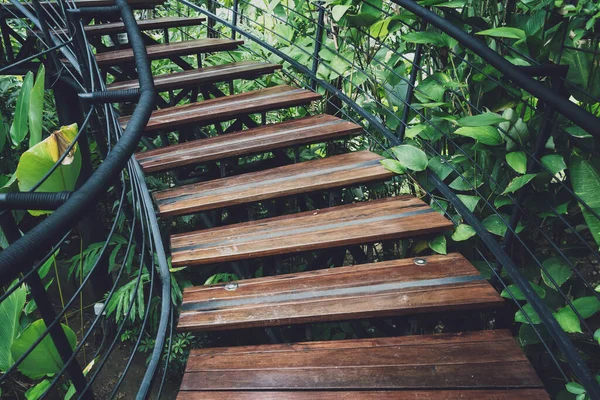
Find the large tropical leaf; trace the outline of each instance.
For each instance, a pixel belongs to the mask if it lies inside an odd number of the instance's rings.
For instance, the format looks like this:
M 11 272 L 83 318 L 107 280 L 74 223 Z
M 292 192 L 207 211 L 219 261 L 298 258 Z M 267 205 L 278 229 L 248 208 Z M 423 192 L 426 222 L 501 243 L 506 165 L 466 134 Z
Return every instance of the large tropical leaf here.
M 20 326 L 19 321 L 26 299 L 26 290 L 24 286 L 20 286 L 13 293 L 0 303 L 0 371 L 5 372 L 14 362 L 11 352 L 11 346 L 20 331 Z
M 600 214 L 600 182 L 600 176 L 598 172 L 590 162 L 578 156 L 573 155 L 569 168 L 572 184 L 575 194 L 581 198 L 588 206 L 598 214 Z M 600 220 L 589 211 L 583 204 L 579 203 L 583 215 L 586 222 L 597 245 L 600 246 Z
M 31 91 L 29 111 L 29 130 L 30 134 L 29 143 L 30 148 L 40 142 L 42 137 L 42 124 L 44 100 L 45 70 L 45 66 L 41 64 L 36 77 L 35 83 Z
M 19 189 L 22 191 L 28 191 L 51 169 L 74 139 L 77 133 L 77 125 L 74 124 L 69 126 L 65 126 L 25 152 L 21 157 L 18 165 L 16 171 Z M 37 190 L 41 192 L 51 192 L 68 191 L 73 190 L 81 168 L 81 156 L 78 150 L 78 146 L 76 144 L 68 155 L 61 164 Z
M 57 349 L 49 335 L 47 335 L 22 362 L 18 368 L 20 372 L 32 379 L 39 379 L 47 375 L 59 372 L 63 364 Z M 17 359 L 23 355 L 38 339 L 46 331 L 46 326 L 43 320 L 37 320 L 28 326 L 14 342 L 11 347 L 12 358 Z M 78 342 L 75 334 L 71 328 L 63 324 L 61 324 L 72 350 Z
M 15 145 L 19 145 L 27 135 L 28 129 L 28 124 L 30 100 L 30 96 L 33 83 L 33 75 L 30 71 L 25 77 L 17 99 L 13 122 L 10 129 L 10 135 L 12 140 Z

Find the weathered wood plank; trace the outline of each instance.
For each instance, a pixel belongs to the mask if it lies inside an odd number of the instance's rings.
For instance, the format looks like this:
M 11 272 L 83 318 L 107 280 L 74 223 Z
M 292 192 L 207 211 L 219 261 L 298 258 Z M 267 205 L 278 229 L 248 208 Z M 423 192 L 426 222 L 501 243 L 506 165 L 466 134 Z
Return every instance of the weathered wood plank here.
M 368 151 L 361 151 L 299 163 L 261 171 L 194 184 L 154 193 L 154 196 L 161 216 L 170 216 L 181 215 L 263 200 L 338 187 L 342 187 L 372 181 L 388 179 L 395 175 L 380 164 L 383 157 Z
M 135 156 L 146 173 L 161 171 L 177 167 L 227 158 L 254 154 L 296 145 L 329 140 L 346 136 L 360 132 L 362 127 L 330 115 L 318 115 L 260 127 L 238 132 L 208 138 L 180 144 L 136 154 Z
M 218 391 L 180 391 L 176 400 L 341 400 L 419 400 L 549 400 L 549 397 L 544 390 L 534 389 L 514 389 L 512 390 L 409 390 L 387 391 L 306 391 L 299 392 L 289 391 L 253 391 L 249 392 L 233 391 L 226 392 Z
M 211 353 L 193 351 L 181 387 L 182 391 L 307 390 L 362 390 L 371 391 L 397 389 L 410 390 L 421 389 L 425 390 L 520 389 L 542 388 L 542 384 L 529 364 L 515 340 L 504 333 L 496 334 L 493 330 L 471 335 L 437 335 L 358 340 L 349 341 L 349 347 L 342 341 L 307 343 L 288 345 L 264 345 L 251 352 L 244 352 L 235 349 L 219 353 L 217 348 Z M 383 341 L 381 345 L 375 345 L 379 340 Z
M 153 60 L 177 56 L 192 55 L 200 53 L 223 51 L 236 49 L 238 45 L 243 44 L 243 40 L 236 40 L 213 38 L 200 39 L 162 44 L 150 45 L 146 47 L 149 60 Z M 134 55 L 133 51 L 131 48 L 125 49 L 103 52 L 95 55 L 98 66 L 111 66 L 134 61 Z
M 355 244 L 366 243 L 390 239 L 423 235 L 446 230 L 454 227 L 451 222 L 433 210 L 421 200 L 411 196 L 399 196 L 390 198 L 329 208 L 323 210 L 313 211 L 194 232 L 175 235 L 171 237 L 172 263 L 177 266 L 202 264 L 243 259 Z
M 201 102 L 161 109 L 153 112 L 147 124 L 145 131 L 150 132 L 161 130 L 173 130 L 180 126 L 193 123 L 207 125 L 232 119 L 248 114 L 268 111 L 307 104 L 320 99 L 320 95 L 314 92 L 285 85 L 277 86 L 239 94 L 206 100 Z M 118 122 L 124 127 L 127 123 L 129 117 L 121 117 Z
M 271 73 L 281 68 L 281 65 L 254 61 L 245 61 L 241 62 L 195 69 L 154 76 L 154 81 L 155 87 L 158 92 L 169 90 L 199 86 L 237 79 L 252 79 L 265 74 Z M 128 81 L 116 82 L 107 86 L 107 90 L 122 90 L 139 88 L 139 82 L 137 79 Z
M 462 309 L 477 309 L 502 306 L 503 301 L 497 293 L 479 274 L 477 270 L 458 254 L 424 257 L 428 264 L 422 266 L 414 264 L 413 259 L 396 260 L 387 262 L 329 269 L 303 273 L 239 281 L 235 283 L 234 290 L 224 284 L 185 289 L 178 327 L 179 330 L 193 331 L 273 326 L 301 323 L 412 314 L 427 312 L 441 312 Z

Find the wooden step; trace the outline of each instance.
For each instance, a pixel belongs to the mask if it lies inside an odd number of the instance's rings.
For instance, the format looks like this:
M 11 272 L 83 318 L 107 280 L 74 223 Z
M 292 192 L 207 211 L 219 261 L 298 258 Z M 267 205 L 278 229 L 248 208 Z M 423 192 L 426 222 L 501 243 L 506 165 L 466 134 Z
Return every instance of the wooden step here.
M 517 343 L 507 330 L 447 334 L 331 341 L 220 348 L 195 349 L 191 351 L 180 389 L 179 400 L 200 399 L 257 399 L 298 400 L 351 399 L 472 400 L 534 400 L 548 399 L 541 382 Z
M 360 244 L 390 239 L 410 237 L 444 231 L 452 228 L 453 224 L 422 201 L 412 196 L 396 197 L 341 206 L 237 224 L 171 236 L 172 262 L 174 266 L 194 265 L 237 260 L 250 258 L 356 244 Z
M 138 27 L 143 31 L 180 27 L 195 26 L 199 25 L 207 19 L 204 17 L 161 17 L 163 18 L 137 20 Z M 126 32 L 125 26 L 123 22 L 111 22 L 109 23 L 105 23 L 89 25 L 84 25 L 84 32 L 89 36 L 98 36 L 123 33 Z M 63 34 L 69 32 L 65 30 L 57 30 L 55 33 Z
M 203 211 L 302 193 L 308 193 L 329 188 L 342 187 L 372 181 L 388 179 L 395 175 L 380 164 L 384 158 L 368 151 L 361 151 L 266 170 L 195 184 L 158 192 L 154 195 L 161 217 L 183 215 Z
M 542 389 L 515 389 L 509 390 L 497 389 L 495 390 L 469 390 L 465 391 L 457 390 L 416 390 L 382 391 L 312 391 L 308 392 L 286 391 L 248 391 L 240 392 L 208 391 L 180 391 L 176 400 L 341 400 L 419 400 L 549 400 L 548 396 Z
M 154 111 L 146 127 L 147 133 L 163 130 L 173 131 L 180 126 L 193 123 L 203 125 L 207 125 L 233 119 L 243 115 L 269 111 L 308 104 L 313 101 L 320 99 L 320 95 L 314 92 L 285 85 L 272 87 L 244 93 L 212 99 L 180 106 L 171 107 Z M 125 128 L 129 117 L 121 117 L 118 122 Z
M 185 288 L 178 327 L 182 331 L 199 331 L 233 329 L 380 317 L 485 308 L 503 306 L 503 301 L 496 291 L 461 254 L 449 254 L 399 260 L 270 277 L 237 281 L 233 283 Z
M 157 92 L 211 84 L 238 79 L 253 79 L 266 74 L 272 73 L 276 70 L 281 68 L 281 65 L 255 61 L 246 61 L 244 62 L 234 63 L 178 72 L 160 75 L 154 77 L 154 82 Z M 139 80 L 132 80 L 113 83 L 107 86 L 107 90 L 117 90 L 134 89 L 139 87 Z
M 136 154 L 136 158 L 146 173 L 162 171 L 183 166 L 234 157 L 244 156 L 297 145 L 320 142 L 340 138 L 363 131 L 360 126 L 340 119 L 330 115 L 317 115 L 228 134 L 208 138 L 180 144 Z
M 160 59 L 178 56 L 193 55 L 200 53 L 234 50 L 241 44 L 243 44 L 243 40 L 237 40 L 213 38 L 202 39 L 145 46 L 150 60 Z M 100 67 L 117 65 L 134 61 L 134 55 L 133 51 L 130 47 L 129 49 L 124 49 L 104 52 L 96 55 L 96 61 Z

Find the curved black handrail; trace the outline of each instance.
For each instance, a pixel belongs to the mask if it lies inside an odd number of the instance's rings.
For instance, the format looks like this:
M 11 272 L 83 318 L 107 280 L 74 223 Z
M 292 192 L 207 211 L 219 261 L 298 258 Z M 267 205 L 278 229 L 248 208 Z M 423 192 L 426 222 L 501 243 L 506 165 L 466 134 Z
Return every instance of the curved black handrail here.
M 40 258 L 41 254 L 54 245 L 56 250 L 68 233 L 95 204 L 99 202 L 128 164 L 131 178 L 136 181 L 143 209 L 139 211 L 145 215 L 151 237 L 151 247 L 156 257 L 158 274 L 161 282 L 160 289 L 161 295 L 160 318 L 155 339 L 155 347 L 135 398 L 142 399 L 147 398 L 166 343 L 171 305 L 171 280 L 165 253 L 148 189 L 145 185 L 143 172 L 132 156 L 154 107 L 156 93 L 144 42 L 131 9 L 126 0 L 115 0 L 116 5 L 97 9 L 98 12 L 119 12 L 134 53 L 140 89 L 133 92 L 117 93 L 117 97 L 139 98 L 129 124 L 98 168 L 76 192 L 63 194 L 35 193 L 10 194 L 5 197 L 45 203 L 50 199 L 58 207 L 56 211 L 22 237 L 16 232 L 13 243 L 0 253 L 0 286 L 4 286 Z M 56 385 L 66 370 L 71 371 L 76 363 L 77 352 L 89 335 L 89 330 L 75 351 L 67 358 L 61 353 L 64 363 L 62 370 L 56 374 L 46 392 Z M 82 100 L 105 103 L 117 101 L 113 93 L 95 91 L 91 93 L 83 93 Z M 37 341 L 21 359 L 25 358 L 29 352 L 47 336 L 67 310 L 68 305 L 47 328 Z M 87 398 L 91 395 L 89 391 L 93 378 L 87 385 L 79 379 L 73 379 L 79 396 Z M 87 49 L 84 42 L 82 51 L 76 56 L 82 60 L 74 60 L 71 53 L 67 53 L 72 65 L 78 70 L 79 65 L 76 61 L 86 61 Z M 63 155 L 67 154 L 84 130 L 88 120 L 94 109 L 92 106 L 75 140 Z M 31 58 L 65 47 L 74 41 L 71 39 L 67 42 L 49 49 Z M 40 264 L 28 272 L 21 282 L 36 274 Z M 39 27 L 39 23 L 32 14 L 28 13 L 34 25 Z M 107 124 L 118 126 L 116 119 L 110 122 L 107 115 Z M 85 282 L 90 278 L 88 274 L 76 293 L 80 292 Z M 126 192 L 122 191 L 120 209 Z M 4 299 L 10 294 L 10 290 L 0 298 Z M 108 238 L 102 251 L 107 250 Z M 153 274 L 155 263 L 151 262 Z M 95 326 L 100 316 L 91 325 Z M 109 295 L 116 289 L 116 283 Z M 10 206 L 5 200 L 4 207 Z M 109 239 L 114 232 L 114 224 Z M 72 303 L 76 295 L 68 303 Z M 69 11 L 80 12 L 76 9 Z M 61 75 L 59 79 L 65 81 Z M 11 368 L 15 368 L 18 361 Z
M 125 166 L 131 157 L 137 146 L 154 107 L 156 93 L 143 39 L 132 12 L 126 0 L 115 0 L 120 10 L 131 45 L 134 52 L 136 66 L 139 74 L 140 90 L 139 102 L 122 136 L 103 162 L 88 180 L 83 184 L 81 188 L 73 193 L 67 201 L 47 218 L 6 249 L 0 253 L 0 286 L 6 285 L 23 269 L 23 265 L 30 265 L 37 259 L 39 254 L 49 249 L 55 241 L 55 238 L 61 237 L 78 222 L 81 218 L 106 192 L 115 178 Z
M 505 250 L 492 236 L 478 219 L 440 178 L 433 174 L 429 174 L 428 179 L 434 186 L 453 206 L 468 224 L 472 226 L 488 249 L 495 257 L 499 264 L 503 266 L 537 313 L 568 362 L 574 373 L 592 398 L 600 398 L 600 387 L 589 370 L 571 341 L 518 267 Z M 600 125 L 596 117 L 572 103 L 558 96 L 540 83 L 524 73 L 514 65 L 503 58 L 478 39 L 459 29 L 430 11 L 409 0 L 390 0 L 401 6 L 407 3 L 406 9 L 421 17 L 455 38 L 463 45 L 473 51 L 527 91 L 548 104 L 576 124 L 587 130 L 596 137 L 600 137 Z M 288 63 L 295 69 L 308 77 L 311 82 L 315 82 L 332 95 L 338 98 L 385 137 L 391 145 L 397 145 L 403 142 L 378 119 L 359 105 L 341 90 L 328 82 L 320 79 L 315 71 L 302 64 L 285 52 L 266 42 L 256 35 L 245 30 L 234 22 L 230 22 L 222 17 L 187 0 L 177 0 L 180 2 L 254 42 Z

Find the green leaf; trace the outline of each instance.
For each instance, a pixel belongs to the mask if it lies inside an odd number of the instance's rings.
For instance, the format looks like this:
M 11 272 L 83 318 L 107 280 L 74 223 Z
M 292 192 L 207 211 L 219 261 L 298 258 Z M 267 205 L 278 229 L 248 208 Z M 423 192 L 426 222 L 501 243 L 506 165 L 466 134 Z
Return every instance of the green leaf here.
M 457 122 L 460 126 L 467 127 L 475 127 L 488 126 L 503 122 L 507 122 L 505 118 L 495 113 L 488 112 L 480 114 L 477 115 L 464 117 L 457 120 Z
M 497 209 L 498 208 L 508 205 L 512 205 L 514 204 L 512 200 L 509 198 L 505 196 L 498 196 L 494 201 L 494 205 Z
M 410 32 L 406 34 L 402 35 L 401 39 L 406 42 L 418 44 L 429 44 L 440 47 L 444 46 L 445 42 L 442 37 L 441 33 L 422 31 L 420 32 Z
M 558 154 L 553 154 L 551 155 L 547 155 L 541 158 L 542 165 L 543 165 L 550 171 L 553 176 L 564 170 L 568 168 L 567 167 L 563 157 Z
M 465 205 L 472 213 L 480 200 L 480 197 L 467 195 L 457 194 L 457 196 Z
M 469 225 L 465 224 L 461 224 L 456 227 L 455 231 L 452 236 L 453 241 L 464 241 L 476 235 L 476 233 L 474 229 Z
M 440 254 L 447 254 L 446 247 L 446 238 L 442 235 L 440 235 L 430 241 L 429 242 L 429 247 L 434 251 Z
M 581 316 L 581 317 L 585 319 L 589 318 L 597 313 L 600 309 L 600 301 L 597 297 L 593 296 L 586 296 L 588 297 L 583 297 L 575 299 L 572 303 L 575 308 Z
M 45 139 L 22 154 L 15 173 L 17 178 L 20 191 L 28 191 L 49 171 L 58 160 L 60 156 L 74 139 L 77 133 L 77 127 L 74 123 L 73 125 L 62 127 L 61 130 L 55 132 Z M 62 163 L 36 191 L 49 192 L 69 191 L 73 190 L 81 168 L 81 156 L 76 145 Z
M 383 166 L 390 171 L 395 173 L 398 174 L 404 174 L 406 173 L 406 169 L 397 160 L 389 159 L 385 159 L 380 161 Z
M 500 134 L 496 128 L 489 126 L 484 126 L 480 127 L 462 127 L 457 129 L 454 133 L 458 135 L 470 137 L 484 144 L 490 145 L 494 146 L 502 144 L 502 138 Z
M 525 152 L 521 151 L 506 153 L 506 160 L 510 167 L 514 169 L 517 172 L 521 174 L 525 174 L 527 167 L 527 158 Z
M 23 361 L 18 368 L 20 372 L 32 379 L 40 379 L 46 375 L 59 372 L 63 365 L 62 361 L 50 335 L 46 335 L 44 338 Z M 14 342 L 11 347 L 11 351 L 13 359 L 17 359 L 23 355 L 46 330 L 46 326 L 43 320 L 37 320 L 28 326 Z M 71 328 L 63 324 L 61 324 L 72 350 L 78 342 L 75 334 Z
M 582 333 L 580 322 L 577 316 L 572 309 L 568 306 L 560 309 L 553 314 L 557 321 L 565 332 L 570 333 Z
M 350 6 L 342 5 L 335 5 L 332 9 L 332 16 L 333 18 L 336 22 L 340 20 L 346 13 Z
M 37 400 L 41 398 L 41 397 L 51 385 L 51 380 L 47 379 L 45 379 L 29 389 L 25 392 L 25 396 L 27 400 Z
M 515 192 L 524 186 L 537 176 L 539 174 L 524 174 L 526 175 L 519 176 L 512 179 L 506 188 L 502 193 L 502 195 Z
M 15 145 L 19 145 L 27 135 L 28 129 L 28 119 L 31 89 L 33 84 L 33 73 L 28 72 L 23 81 L 23 83 L 17 98 L 15 111 L 12 125 L 10 129 L 10 135 L 12 140 Z
M 524 301 L 526 300 L 525 296 L 520 288 L 514 284 L 511 284 L 501 292 L 501 296 L 508 299 L 512 299 L 513 297 L 517 300 Z M 544 288 L 532 282 L 529 282 L 531 286 L 540 298 L 545 298 L 546 292 Z
M 515 315 L 515 322 L 527 324 L 531 323 L 526 317 L 527 315 L 531 321 L 532 324 L 536 325 L 541 323 L 541 320 L 538 314 L 529 303 L 522 306 L 522 310 L 518 310 Z
M 593 136 L 578 126 L 573 125 L 565 129 L 570 135 L 576 138 L 592 138 Z
M 413 170 L 414 171 L 422 171 L 427 168 L 428 162 L 427 155 L 422 150 L 410 145 L 398 145 L 400 146 L 393 147 L 392 150 L 399 162 L 404 168 Z
M 567 391 L 573 394 L 577 395 L 586 393 L 586 392 L 585 388 L 581 385 L 575 382 L 569 382 L 566 386 Z
M 483 226 L 491 233 L 503 237 L 506 233 L 508 229 L 507 224 L 510 219 L 507 215 L 501 214 L 506 223 L 502 221 L 501 217 L 496 214 L 491 214 L 482 221 Z M 519 234 L 524 228 L 520 222 L 515 230 Z
M 30 148 L 40 142 L 42 138 L 42 125 L 44 101 L 45 75 L 45 68 L 43 64 L 41 64 L 38 71 L 35 82 L 31 91 L 29 111 L 29 130 L 30 134 L 29 143 Z
M 529 141 L 531 135 L 530 134 L 527 126 L 514 110 L 510 109 L 506 109 L 501 115 L 508 120 L 499 124 L 500 132 L 501 136 L 506 140 L 506 150 L 509 152 L 514 151 L 519 149 Z
M 469 169 L 471 170 L 466 171 L 460 176 L 450 183 L 449 187 L 456 190 L 463 191 L 469 191 L 479 187 L 483 184 L 483 179 L 481 174 L 475 175 L 473 169 Z
M 594 340 L 596 340 L 600 346 L 600 328 L 596 330 L 594 334 Z
M 452 167 L 451 167 L 446 159 L 440 156 L 437 156 L 430 159 L 428 163 L 428 168 L 434 172 L 442 181 L 449 176 L 453 171 Z
M 476 33 L 478 35 L 497 37 L 506 38 L 519 39 L 523 39 L 527 37 L 525 31 L 517 28 L 505 27 L 497 27 L 499 28 L 494 28 L 481 31 Z
M 578 156 L 573 156 L 569 167 L 572 184 L 575 194 L 581 198 L 591 209 L 600 214 L 600 182 L 600 176 L 592 164 L 586 160 Z M 597 245 L 600 246 L 600 220 L 597 218 L 580 203 L 579 205 L 587 225 Z
M 20 332 L 20 327 L 19 322 L 26 299 L 26 287 L 20 286 L 13 293 L 0 303 L 0 371 L 5 372 L 14 362 L 10 349 L 15 339 Z
M 553 257 L 545 260 L 542 264 L 546 271 L 542 270 L 541 276 L 543 280 L 548 287 L 552 289 L 557 290 L 550 277 L 554 280 L 559 287 L 561 286 L 572 276 L 573 272 L 565 260 L 560 257 Z

